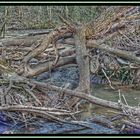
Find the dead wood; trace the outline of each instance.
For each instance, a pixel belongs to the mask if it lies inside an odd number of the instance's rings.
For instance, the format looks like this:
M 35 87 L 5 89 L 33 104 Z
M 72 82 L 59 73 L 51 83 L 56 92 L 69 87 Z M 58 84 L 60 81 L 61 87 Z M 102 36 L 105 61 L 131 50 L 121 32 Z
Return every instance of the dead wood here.
M 75 56 L 76 55 L 71 55 L 73 56 L 69 56 L 61 58 L 60 59 L 56 65 L 54 67 L 53 62 L 51 62 L 41 63 L 31 69 L 30 67 L 29 71 L 26 72 L 24 76 L 27 77 L 31 77 L 36 76 L 44 72 L 46 72 L 53 69 L 64 65 L 71 64 L 75 64 L 76 63 Z
M 135 121 L 134 123 L 126 120 L 122 120 L 124 124 L 125 124 L 134 128 L 140 129 L 140 124 L 137 124 Z
M 14 106 L 0 107 L 0 110 L 4 111 L 8 111 L 13 112 L 11 111 L 24 112 L 34 114 L 37 116 L 44 118 L 48 120 L 61 123 L 65 123 L 79 125 L 84 127 L 93 129 L 89 124 L 81 121 L 82 122 L 76 121 L 65 121 L 65 120 L 58 117 L 59 116 L 63 116 L 68 115 L 68 116 L 70 115 L 79 113 L 79 111 L 77 112 L 70 112 L 68 113 L 66 109 L 66 113 L 64 109 L 63 111 L 65 112 L 60 112 L 59 113 L 59 109 L 57 109 L 57 113 L 54 108 L 46 108 L 38 107 L 30 106 L 32 107 L 28 106 L 18 105 L 17 107 L 16 105 Z M 56 112 L 51 112 L 50 110 L 54 111 Z M 61 111 L 61 108 L 60 110 Z
M 28 33 L 27 36 L 32 36 L 41 35 L 48 34 L 52 31 L 54 30 L 52 29 L 47 29 L 47 31 L 43 31 L 39 32 L 41 31 L 38 32 Z
M 89 61 L 89 57 L 87 57 L 88 51 L 86 48 L 86 42 L 84 33 L 83 28 L 84 27 L 79 27 L 81 28 L 77 28 L 75 37 L 76 51 L 76 59 L 80 75 L 79 84 L 78 90 L 82 91 L 88 94 L 90 93 L 90 70 Z
M 123 50 L 124 51 L 117 49 L 116 49 L 105 44 L 101 44 L 94 41 L 92 41 L 86 46 L 94 48 L 98 48 L 105 51 L 118 56 L 122 58 L 124 58 L 130 61 L 134 62 L 138 64 L 140 64 L 140 58 L 135 55 L 134 53 Z
M 82 91 L 86 93 L 86 94 L 90 94 L 90 70 L 89 61 L 89 57 L 86 57 L 88 53 L 88 52 L 86 48 L 86 40 L 84 32 L 85 33 L 83 30 L 83 27 L 80 27 L 76 28 L 76 33 L 74 38 L 75 38 L 76 54 L 76 60 L 78 67 L 80 75 L 79 82 L 80 80 L 78 88 L 77 87 L 76 91 Z M 79 99 L 74 97 L 70 100 L 69 100 L 67 104 L 71 107 L 75 106 L 79 100 Z
M 25 74 L 28 70 L 28 66 L 27 66 L 28 64 L 26 63 L 30 62 L 28 61 L 42 53 L 43 52 L 48 48 L 50 44 L 55 42 L 59 39 L 64 37 L 66 33 L 72 32 L 71 31 L 71 29 L 63 28 L 59 29 L 57 29 L 53 31 L 49 34 L 44 36 L 41 40 L 41 42 L 39 46 L 35 48 L 35 49 L 27 54 L 22 61 L 22 65 L 21 65 L 19 70 L 19 74 L 23 74 L 25 71 Z
M 140 64 L 140 58 L 133 53 L 127 51 L 123 51 L 109 46 L 104 43 L 104 38 L 106 38 L 114 35 L 118 35 L 120 31 L 124 31 L 127 23 L 131 20 L 139 19 L 139 15 L 127 17 L 125 17 L 125 14 L 129 13 L 133 8 L 130 6 L 127 7 L 121 7 L 113 9 L 104 14 L 101 18 L 97 19 L 98 22 L 91 22 L 81 27 L 76 27 L 61 17 L 60 18 L 68 27 L 57 28 L 51 32 L 33 33 L 26 36 L 20 38 L 16 38 L 9 40 L 1 40 L 2 45 L 2 50 L 0 47 L 0 52 L 4 51 L 3 50 L 3 46 L 10 48 L 5 48 L 6 51 L 28 51 L 24 57 L 17 73 L 23 76 L 31 78 L 32 77 L 51 70 L 58 67 L 70 64 L 77 64 L 79 69 L 80 74 L 79 87 L 74 91 L 39 82 L 31 81 L 37 88 L 43 88 L 42 93 L 45 89 L 53 91 L 52 90 L 72 96 L 72 100 L 67 101 L 68 107 L 73 107 L 79 100 L 83 99 L 93 104 L 97 104 L 98 105 L 115 109 L 122 111 L 127 111 L 124 113 L 131 113 L 136 115 L 140 114 L 140 107 L 132 107 L 127 104 L 125 105 L 119 102 L 106 101 L 106 100 L 95 97 L 91 95 L 90 86 L 90 66 L 88 52 L 88 48 L 97 48 L 109 53 L 113 54 L 119 57 L 124 58 L 135 63 Z M 69 112 L 61 112 L 54 110 L 49 111 L 44 108 L 37 108 L 30 106 L 9 106 L 5 107 L 0 107 L 0 110 L 10 111 L 27 112 L 35 114 L 44 118 L 61 122 L 66 122 L 56 116 L 69 115 Z M 29 88 L 24 90 L 41 106 L 42 105 L 40 101 Z M 39 62 L 39 63 L 31 66 L 29 62 L 33 57 L 40 60 L 43 59 L 43 62 Z M 5 66 L 0 62 L 0 68 L 3 73 L 11 74 Z M 64 43 L 75 45 L 76 49 L 72 47 L 69 48 L 64 46 L 59 47 L 60 43 Z M 7 89 L 6 94 L 10 91 L 11 87 L 11 83 Z M 103 71 L 111 86 L 111 82 L 105 72 Z M 26 78 L 24 85 L 28 81 Z M 98 42 L 100 38 L 103 41 Z M 126 122 L 126 124 L 133 125 Z M 1 103 L 4 104 L 5 100 Z M 13 47 L 18 46 L 15 48 Z
M 107 120 L 109 119 L 101 118 L 103 119 L 99 118 L 99 116 L 94 115 L 92 119 L 94 121 L 92 122 L 98 123 L 106 127 L 113 129 L 116 128 L 112 125 L 114 124 L 110 121 Z
M 53 91 L 61 92 L 62 94 L 62 92 L 71 96 L 73 96 L 86 100 L 91 103 L 94 104 L 100 105 L 101 106 L 115 109 L 120 110 L 122 110 L 120 103 L 109 101 L 95 97 L 96 96 L 89 95 L 79 91 L 74 91 L 67 89 L 66 89 L 52 85 L 46 83 L 33 81 L 31 82 L 36 85 L 38 87 L 43 87 L 49 90 L 55 90 Z M 123 108 L 125 108 L 130 111 L 131 109 L 132 114 L 138 114 L 136 115 L 140 114 L 140 108 L 138 107 L 132 107 L 128 105 L 123 105 Z
M 2 39 L 1 41 L 4 47 L 5 46 L 9 47 L 14 46 L 24 46 L 29 47 L 33 44 L 35 43 L 43 37 L 45 35 L 39 35 L 35 36 L 28 36 L 18 37 L 7 39 Z
M 68 38 L 66 39 L 65 39 L 61 42 L 64 44 L 75 45 L 75 41 L 74 38 Z

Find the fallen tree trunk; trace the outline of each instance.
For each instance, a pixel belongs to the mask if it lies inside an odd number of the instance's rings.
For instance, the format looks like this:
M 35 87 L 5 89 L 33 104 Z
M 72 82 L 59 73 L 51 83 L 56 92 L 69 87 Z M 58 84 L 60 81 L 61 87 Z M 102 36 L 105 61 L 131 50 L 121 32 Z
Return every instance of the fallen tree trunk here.
M 43 31 L 39 32 L 41 31 L 38 32 L 28 33 L 27 37 L 28 36 L 32 36 L 41 35 L 48 34 L 52 31 L 54 30 L 52 29 L 47 29 L 47 31 Z
M 26 52 L 31 51 L 35 48 L 31 47 L 20 47 L 12 46 L 10 47 L 1 47 L 0 49 L 0 53 L 2 50 L 11 51 L 28 51 Z M 44 50 L 48 52 L 49 51 L 54 51 L 54 48 L 47 48 L 49 49 Z M 65 47 L 60 44 L 57 44 L 58 50 L 59 48 L 63 48 Z
M 67 89 L 63 89 L 63 88 L 52 85 L 51 85 L 47 83 L 33 81 L 31 82 L 37 86 L 35 87 L 39 87 L 37 88 L 41 87 L 46 88 L 48 90 L 52 90 L 63 93 L 73 96 L 83 99 L 84 99 L 90 102 L 91 103 L 99 105 L 106 107 L 117 109 L 120 109 L 118 103 L 113 102 L 104 100 L 93 96 L 91 95 L 86 94 L 80 91 L 75 91 L 74 89 L 74 91 Z
M 89 95 L 79 91 L 74 91 L 67 89 L 66 89 L 52 85 L 48 84 L 49 83 L 44 83 L 35 81 L 31 81 L 35 86 L 36 84 L 37 89 L 38 88 L 42 87 L 47 89 L 48 90 L 53 90 L 58 92 L 67 94 L 71 96 L 73 96 L 86 100 L 91 103 L 94 104 L 96 104 L 102 106 L 111 108 L 119 110 L 123 110 L 122 109 L 119 103 L 115 102 L 109 101 L 95 97 L 96 96 Z M 140 108 L 138 107 L 132 107 L 128 105 L 124 105 L 122 106 L 132 112 L 132 114 L 136 114 L 139 115 L 140 113 Z
M 114 47 L 109 47 L 109 46 L 105 44 L 101 44 L 97 42 L 93 41 L 89 41 L 91 42 L 88 42 L 87 46 L 91 48 L 97 48 L 105 51 L 113 54 L 118 56 L 122 58 L 124 58 L 130 61 L 134 62 L 138 64 L 140 64 L 140 57 L 135 57 L 137 56 L 133 53 L 126 51 L 122 50 L 124 51 L 118 49 L 112 48 Z
M 41 39 L 44 35 L 38 35 L 34 36 L 26 36 L 13 38 L 7 39 L 2 39 L 1 41 L 3 45 L 4 46 L 8 47 L 15 46 L 24 46 L 29 47 L 36 42 L 36 41 Z
M 37 41 L 41 39 L 45 36 L 45 38 L 48 34 L 43 33 L 41 34 L 37 33 L 39 34 L 36 33 L 34 36 L 34 33 L 30 33 L 32 34 L 21 36 L 22 37 L 17 37 L 11 38 L 1 39 L 2 46 L 10 47 L 13 46 L 22 46 L 29 47 L 33 44 L 37 42 Z M 63 41 L 65 38 L 67 41 L 67 38 L 71 38 L 73 34 L 70 32 L 68 33 L 66 33 L 62 38 L 60 35 L 60 38 L 59 37 L 57 43 L 61 43 L 65 42 Z M 63 40 L 61 40 L 62 39 L 63 37 Z M 67 42 L 66 44 L 68 44 Z
M 60 59 L 56 65 L 54 67 L 53 62 L 51 62 L 41 63 L 31 69 L 25 73 L 25 77 L 32 77 L 40 74 L 44 72 L 46 72 L 54 68 L 56 68 L 64 65 L 71 64 L 75 64 L 76 62 L 76 60 L 75 55 L 71 55 L 73 56 L 69 56 L 61 58 Z

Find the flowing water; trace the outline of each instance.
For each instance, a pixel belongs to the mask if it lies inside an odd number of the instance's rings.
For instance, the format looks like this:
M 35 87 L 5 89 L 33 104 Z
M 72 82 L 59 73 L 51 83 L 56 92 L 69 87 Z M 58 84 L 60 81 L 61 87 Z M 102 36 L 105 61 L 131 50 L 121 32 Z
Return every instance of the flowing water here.
M 110 101 L 117 102 L 118 102 L 119 98 L 119 94 L 118 90 L 113 90 L 108 87 L 101 85 L 95 85 L 93 86 L 92 87 L 92 95 L 99 98 Z M 87 108 L 85 112 L 84 111 L 82 118 L 83 116 L 83 119 L 87 117 L 88 116 L 92 115 L 92 113 L 95 113 L 99 115 L 103 115 L 108 117 L 112 117 L 110 116 L 114 115 L 115 110 L 104 107 L 98 106 L 100 105 L 96 105 L 92 104 L 94 105 L 85 105 L 85 108 Z M 124 89 L 120 90 L 121 95 L 124 95 L 125 98 L 128 104 L 128 105 L 133 106 L 138 106 L 140 102 L 140 90 L 128 89 Z M 123 97 L 122 100 L 123 102 Z

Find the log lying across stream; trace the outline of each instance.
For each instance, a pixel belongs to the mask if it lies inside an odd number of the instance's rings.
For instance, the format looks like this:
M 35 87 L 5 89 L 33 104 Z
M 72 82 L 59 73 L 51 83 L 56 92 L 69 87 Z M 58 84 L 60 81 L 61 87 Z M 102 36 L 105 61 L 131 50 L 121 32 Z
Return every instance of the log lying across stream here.
M 85 93 L 78 91 L 74 91 L 67 89 L 66 89 L 52 85 L 45 83 L 34 81 L 31 82 L 37 86 L 37 88 L 43 87 L 41 88 L 43 88 L 56 91 L 60 93 L 62 93 L 62 92 L 66 94 L 80 98 L 86 100 L 91 103 L 94 104 L 100 105 L 101 106 L 115 109 L 120 110 L 122 110 L 121 105 L 118 101 L 118 103 L 116 102 L 109 101 L 95 97 L 95 96 L 85 94 Z M 132 111 L 133 114 L 138 114 L 136 115 L 140 114 L 140 108 L 138 107 L 132 107 L 127 105 L 123 105 L 123 107 L 131 111 Z

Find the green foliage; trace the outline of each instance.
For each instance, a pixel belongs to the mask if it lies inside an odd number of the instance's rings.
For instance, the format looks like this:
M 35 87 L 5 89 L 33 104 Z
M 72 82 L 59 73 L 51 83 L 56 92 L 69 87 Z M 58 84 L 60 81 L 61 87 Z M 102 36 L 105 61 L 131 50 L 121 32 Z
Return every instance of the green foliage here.
M 119 80 L 123 83 L 127 83 L 125 82 L 130 83 L 131 83 L 131 82 L 133 78 L 133 75 L 132 77 L 130 69 L 126 68 L 121 68 L 119 76 Z
M 96 12 L 97 7 L 95 6 L 72 6 L 71 5 L 70 10 L 71 15 L 70 15 L 73 20 L 75 21 L 84 23 L 90 21 L 96 17 L 97 15 L 97 10 Z
M 60 15 L 64 17 L 66 19 L 70 19 L 75 22 L 85 23 L 92 20 L 97 17 L 100 13 L 102 8 L 102 6 L 49 6 L 46 5 L 42 6 L 7 6 L 9 11 L 9 26 L 14 23 L 16 27 L 17 22 L 18 23 L 22 24 L 20 26 L 22 26 L 24 22 L 25 28 L 29 27 L 30 28 L 45 28 L 54 27 L 60 25 L 58 24 L 62 24 L 58 17 L 58 15 Z M 3 15 L 4 17 L 4 11 L 6 6 L 0 6 L 0 17 L 1 19 Z M 55 22 L 55 26 L 54 25 Z M 17 26 L 19 27 L 19 25 Z
M 26 27 L 24 28 L 31 29 L 46 29 L 55 28 L 55 24 L 53 22 L 47 21 L 46 23 L 44 22 L 35 23 L 35 25 L 33 22 L 29 21 L 30 22 L 26 23 Z
M 127 67 L 121 67 L 117 72 L 116 70 L 115 74 L 113 74 L 114 72 L 114 70 L 108 69 L 105 70 L 106 75 L 108 76 L 111 81 L 119 81 L 123 84 L 132 84 L 133 83 L 134 75 L 132 70 L 131 72 L 131 69 Z M 101 68 L 98 73 L 98 75 L 100 75 L 102 79 L 106 79 L 106 77 L 102 71 Z

